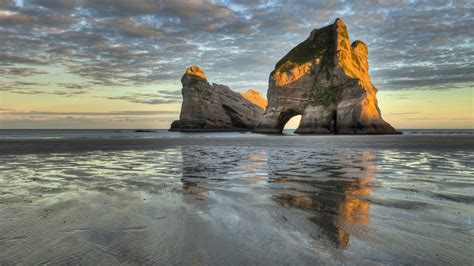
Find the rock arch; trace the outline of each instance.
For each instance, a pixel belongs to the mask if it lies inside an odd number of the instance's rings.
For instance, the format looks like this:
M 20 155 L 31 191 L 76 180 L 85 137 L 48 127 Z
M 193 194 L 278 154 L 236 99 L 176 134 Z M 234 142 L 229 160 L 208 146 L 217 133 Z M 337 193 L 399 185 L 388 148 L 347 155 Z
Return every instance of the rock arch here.
M 290 111 L 281 112 L 279 117 L 278 120 L 279 121 L 278 128 L 281 128 L 281 132 L 283 130 L 285 126 L 291 118 L 302 114 L 298 112 L 293 110 L 288 110 Z
M 362 41 L 354 41 L 351 46 L 346 26 L 341 19 L 336 19 L 334 24 L 312 31 L 309 38 L 294 48 L 276 64 L 275 69 L 269 76 L 268 105 L 261 121 L 254 130 L 254 132 L 266 133 L 281 133 L 285 124 L 281 123 L 291 114 L 298 114 L 302 115 L 301 121 L 295 133 L 304 134 L 396 134 L 397 132 L 394 128 L 382 119 L 376 96 L 377 90 L 372 84 L 368 72 L 367 47 Z

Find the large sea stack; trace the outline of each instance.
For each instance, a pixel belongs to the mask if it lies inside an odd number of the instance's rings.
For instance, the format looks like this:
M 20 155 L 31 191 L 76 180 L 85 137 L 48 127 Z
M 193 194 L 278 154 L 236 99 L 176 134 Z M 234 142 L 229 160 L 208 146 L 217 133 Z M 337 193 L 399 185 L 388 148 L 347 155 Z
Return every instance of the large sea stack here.
M 343 20 L 337 18 L 334 24 L 312 31 L 309 38 L 295 47 L 277 63 L 269 78 L 268 101 L 268 106 L 262 120 L 254 131 L 264 133 L 281 133 L 285 123 L 292 117 L 298 114 L 302 116 L 300 124 L 295 132 L 301 134 L 396 134 L 397 132 L 393 127 L 382 119 L 376 96 L 377 90 L 371 82 L 368 71 L 367 46 L 361 41 L 354 41 L 351 45 L 348 32 Z
M 231 90 L 227 86 L 216 84 L 212 84 L 208 83 L 207 78 L 203 71 L 198 66 L 193 66 L 187 69 L 181 80 L 183 88 L 182 89 L 183 101 L 179 120 L 173 122 L 169 131 L 198 132 L 223 131 L 248 131 L 254 129 L 261 119 L 264 112 L 263 108 L 259 106 L 266 99 L 258 99 L 255 94 L 251 92 L 247 92 L 244 96 L 252 96 L 249 100 L 240 94 Z M 254 104 L 251 99 L 257 99 Z

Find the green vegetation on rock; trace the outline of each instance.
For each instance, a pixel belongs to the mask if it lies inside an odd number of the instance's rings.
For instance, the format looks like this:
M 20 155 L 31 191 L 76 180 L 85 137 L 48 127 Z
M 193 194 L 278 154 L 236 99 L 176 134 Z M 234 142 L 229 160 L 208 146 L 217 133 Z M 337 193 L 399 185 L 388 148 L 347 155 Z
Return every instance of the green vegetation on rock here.
M 285 72 L 290 70 L 294 68 L 299 66 L 300 65 L 291 61 L 288 61 L 284 63 L 277 69 L 281 72 Z
M 343 84 L 337 86 L 325 87 L 315 83 L 313 87 L 312 95 L 310 104 L 315 105 L 322 105 L 327 106 L 331 104 L 336 103 L 343 88 Z
M 277 63 L 275 69 L 280 70 L 288 70 L 290 66 L 292 68 L 299 65 L 303 64 L 317 57 L 321 58 L 323 62 L 320 62 L 324 65 L 331 66 L 333 62 L 334 54 L 334 50 L 335 46 L 333 42 L 335 37 L 334 34 L 333 25 L 330 25 L 323 28 L 315 30 L 316 31 L 311 34 L 315 37 L 309 38 L 294 48 L 284 57 Z

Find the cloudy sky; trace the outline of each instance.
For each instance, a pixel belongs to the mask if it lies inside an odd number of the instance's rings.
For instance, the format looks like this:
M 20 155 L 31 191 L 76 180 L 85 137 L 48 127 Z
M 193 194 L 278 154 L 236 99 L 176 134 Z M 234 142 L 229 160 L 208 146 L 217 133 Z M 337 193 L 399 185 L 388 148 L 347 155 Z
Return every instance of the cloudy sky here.
M 379 90 L 379 102 L 384 118 L 398 128 L 473 128 L 474 48 L 474 1 L 387 1 L 366 0 L 352 1 L 291 1 L 225 0 L 219 1 L 189 0 L 0 0 L 0 128 L 167 128 L 171 121 L 178 118 L 181 103 L 180 78 L 187 66 L 198 65 L 203 68 L 211 82 L 226 84 L 236 91 L 245 91 L 252 88 L 266 94 L 268 77 L 276 62 L 294 46 L 308 37 L 310 30 L 332 23 L 338 16 L 345 21 L 352 40 L 360 39 L 368 44 L 370 71 L 373 82 Z

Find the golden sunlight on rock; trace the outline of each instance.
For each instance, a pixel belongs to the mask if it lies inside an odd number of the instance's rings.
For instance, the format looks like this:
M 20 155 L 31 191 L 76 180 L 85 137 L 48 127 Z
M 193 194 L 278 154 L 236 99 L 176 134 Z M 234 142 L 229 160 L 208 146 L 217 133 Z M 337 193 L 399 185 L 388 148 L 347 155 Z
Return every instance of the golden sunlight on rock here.
M 359 40 L 354 41 L 350 46 L 349 34 L 345 25 L 343 21 L 339 19 L 335 23 L 339 26 L 336 28 L 337 36 L 337 62 L 339 66 L 343 69 L 346 75 L 354 79 L 358 79 L 364 88 L 370 90 L 372 93 L 373 87 L 368 74 L 368 62 L 367 58 L 368 54 L 368 50 L 367 45 L 363 42 Z
M 186 69 L 186 74 L 189 75 L 197 77 L 204 79 L 207 79 L 207 77 L 203 71 L 202 69 L 197 66 L 192 66 Z
M 367 96 L 361 103 L 362 109 L 361 107 L 361 111 L 360 118 L 361 116 L 361 121 L 364 121 L 368 123 L 372 120 L 378 119 L 379 115 L 379 111 L 377 107 L 377 100 L 374 94 L 367 94 Z
M 299 65 L 290 61 L 289 61 L 282 65 L 281 65 L 275 73 L 273 77 L 277 86 L 283 86 L 293 82 L 308 74 L 309 74 L 312 69 L 313 64 L 311 61 L 303 64 Z
M 266 107 L 268 103 L 267 101 L 260 92 L 258 92 L 252 89 L 250 89 L 245 93 L 241 93 L 239 94 L 247 100 L 265 110 Z

